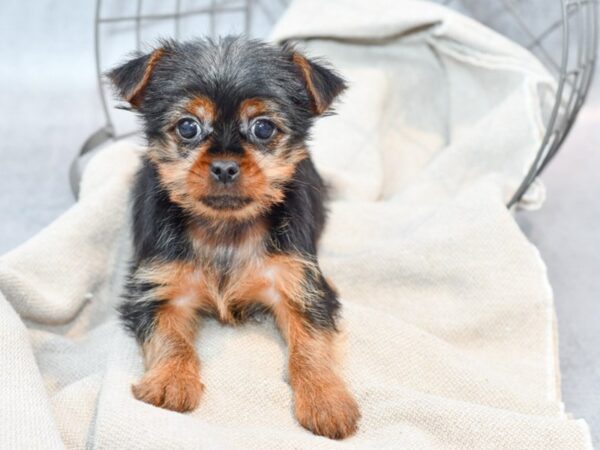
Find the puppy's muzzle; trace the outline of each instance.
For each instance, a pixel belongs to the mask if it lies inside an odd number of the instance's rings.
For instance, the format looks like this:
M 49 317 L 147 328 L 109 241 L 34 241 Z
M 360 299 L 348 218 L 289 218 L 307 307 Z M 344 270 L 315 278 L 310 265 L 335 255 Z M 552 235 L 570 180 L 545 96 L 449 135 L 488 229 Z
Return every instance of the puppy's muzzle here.
M 240 173 L 240 168 L 237 162 L 229 160 L 218 160 L 212 162 L 210 166 L 210 172 L 212 177 L 217 183 L 225 185 L 233 184 L 238 178 Z

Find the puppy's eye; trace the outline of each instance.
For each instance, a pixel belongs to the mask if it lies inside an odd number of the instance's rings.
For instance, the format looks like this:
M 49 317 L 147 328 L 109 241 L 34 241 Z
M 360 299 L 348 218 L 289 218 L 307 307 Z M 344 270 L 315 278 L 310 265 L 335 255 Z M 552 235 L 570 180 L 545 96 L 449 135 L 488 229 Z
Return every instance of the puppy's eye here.
M 192 140 L 198 137 L 201 132 L 201 128 L 199 124 L 196 120 L 189 118 L 183 118 L 177 123 L 176 128 L 178 134 L 182 139 L 187 140 Z
M 270 121 L 266 119 L 257 119 L 253 124 L 251 128 L 252 134 L 259 140 L 264 141 L 269 139 L 275 134 L 276 128 L 274 124 Z

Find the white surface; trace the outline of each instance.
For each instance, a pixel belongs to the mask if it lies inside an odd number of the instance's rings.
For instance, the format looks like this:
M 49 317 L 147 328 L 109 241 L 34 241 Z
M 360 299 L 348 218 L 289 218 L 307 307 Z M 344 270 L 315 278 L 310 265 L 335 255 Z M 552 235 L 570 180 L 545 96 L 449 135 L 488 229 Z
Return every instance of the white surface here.
M 597 171 L 600 166 L 600 82 L 597 77 L 589 99 L 564 147 L 543 176 L 547 189 L 547 202 L 540 211 L 519 213 L 517 217 L 519 224 L 531 240 L 539 249 L 548 267 L 548 273 L 554 292 L 559 328 L 563 397 L 568 409 L 577 416 L 586 418 L 592 430 L 595 445 L 600 447 L 600 327 L 597 322 L 600 315 L 600 213 L 600 178 Z

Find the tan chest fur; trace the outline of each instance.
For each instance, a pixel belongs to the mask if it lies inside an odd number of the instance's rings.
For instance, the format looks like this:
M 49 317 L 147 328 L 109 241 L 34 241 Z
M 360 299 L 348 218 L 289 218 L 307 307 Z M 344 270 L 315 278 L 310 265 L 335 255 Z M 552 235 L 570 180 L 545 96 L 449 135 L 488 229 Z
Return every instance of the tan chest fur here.
M 295 291 L 299 289 L 303 278 L 304 262 L 289 255 L 269 255 L 265 248 L 264 233 L 259 229 L 244 235 L 244 239 L 211 241 L 198 232 L 193 238 L 194 258 L 189 260 L 158 263 L 144 268 L 136 273 L 137 280 L 158 286 L 148 295 L 154 299 L 165 300 L 169 308 L 174 308 L 184 315 L 199 312 L 211 315 L 225 323 L 234 323 L 242 320 L 257 309 L 273 309 L 286 299 L 299 297 Z
M 204 244 L 198 253 L 197 266 L 190 276 L 192 281 L 191 289 L 196 307 L 204 312 L 214 315 L 221 321 L 227 323 L 235 322 L 243 319 L 257 307 L 272 307 L 280 300 L 276 287 L 275 275 L 278 269 L 266 254 L 262 242 L 245 242 L 241 245 L 222 245 L 213 246 Z

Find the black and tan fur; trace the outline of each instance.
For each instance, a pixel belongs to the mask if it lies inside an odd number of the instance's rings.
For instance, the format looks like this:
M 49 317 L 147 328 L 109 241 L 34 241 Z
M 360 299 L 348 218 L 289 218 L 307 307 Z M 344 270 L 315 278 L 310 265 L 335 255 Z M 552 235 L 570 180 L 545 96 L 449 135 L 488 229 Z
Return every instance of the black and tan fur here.
M 203 389 L 199 361 L 194 345 L 201 317 L 210 315 L 227 324 L 237 324 L 257 309 L 272 313 L 289 346 L 289 378 L 294 394 L 297 421 L 315 433 L 332 438 L 344 438 L 355 433 L 360 414 L 356 403 L 333 364 L 339 305 L 336 292 L 322 274 L 317 259 L 317 243 L 325 222 L 324 185 L 312 162 L 306 143 L 313 120 L 329 110 L 332 102 L 345 87 L 343 80 L 321 63 L 307 58 L 288 46 L 278 47 L 247 39 L 229 37 L 217 41 L 201 40 L 183 43 L 168 41 L 147 55 L 138 55 L 108 74 L 118 92 L 142 117 L 149 147 L 133 191 L 133 229 L 135 253 L 120 314 L 127 328 L 135 335 L 142 348 L 147 373 L 132 389 L 136 399 L 176 411 L 188 411 L 198 406 Z M 217 160 L 236 164 L 235 180 L 221 183 L 213 172 Z M 202 132 L 190 141 L 182 138 L 181 120 L 193 121 Z M 253 127 L 265 119 L 275 131 L 268 140 L 258 140 Z

